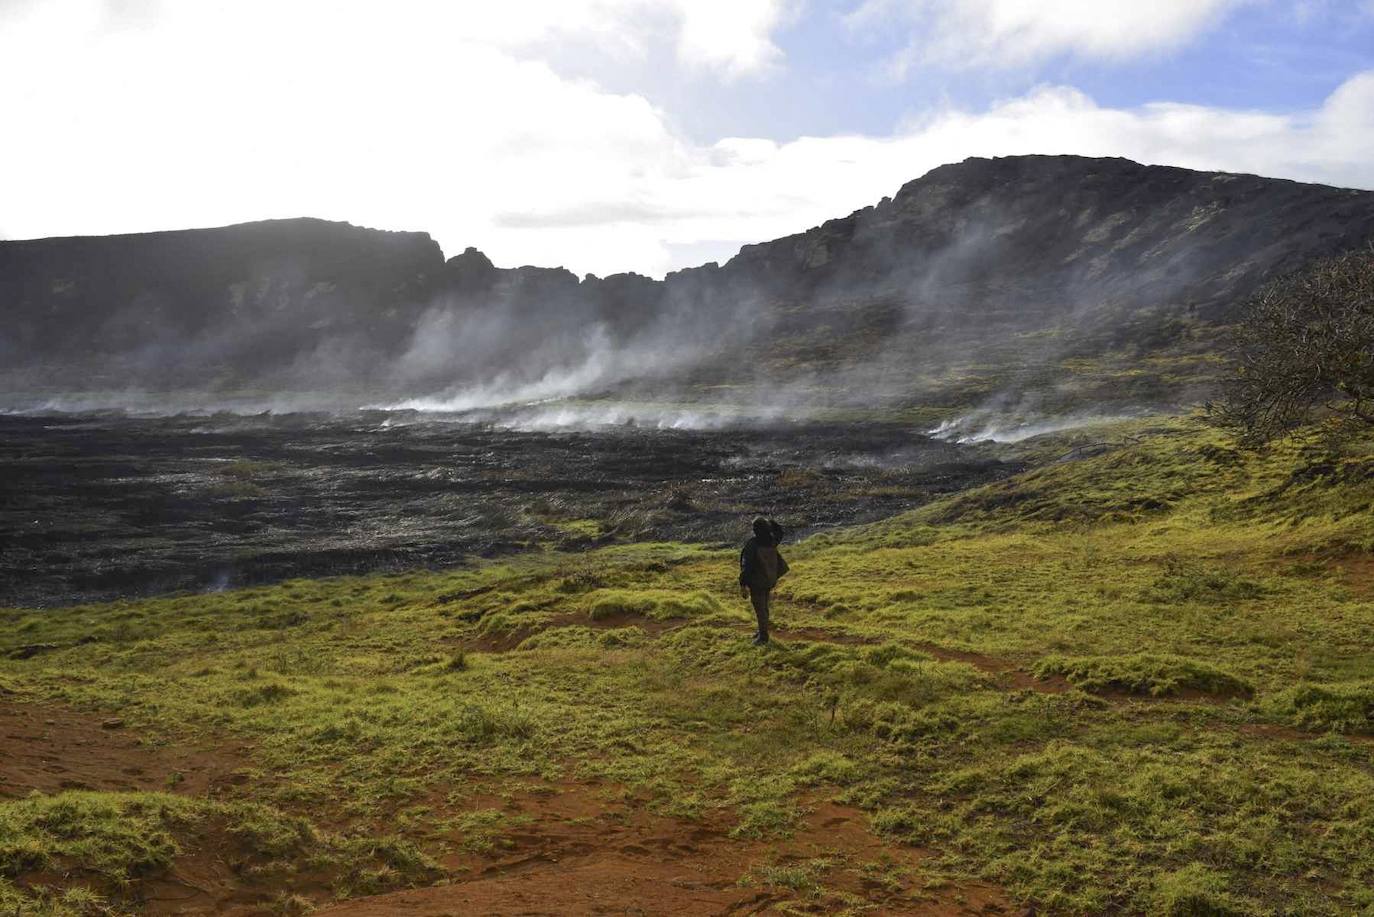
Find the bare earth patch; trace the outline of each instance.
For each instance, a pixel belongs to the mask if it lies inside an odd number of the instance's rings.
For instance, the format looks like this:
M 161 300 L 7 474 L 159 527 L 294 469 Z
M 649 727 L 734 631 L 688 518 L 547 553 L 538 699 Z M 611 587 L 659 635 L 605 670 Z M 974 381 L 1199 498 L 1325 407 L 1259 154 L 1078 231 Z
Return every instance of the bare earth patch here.
M 766 913 L 785 903 L 804 912 L 831 913 L 857 906 L 866 914 L 976 915 L 1017 913 L 1000 890 L 989 885 L 937 882 L 925 865 L 930 853 L 886 843 L 872 833 L 863 812 L 818 798 L 806 803 L 806 813 L 789 837 L 773 841 L 730 837 L 733 816 L 711 810 L 692 820 L 654 813 L 616 787 L 569 781 L 547 786 L 516 785 L 508 791 L 459 796 L 454 829 L 437 840 L 454 851 L 439 860 L 447 875 L 438 885 L 332 903 L 328 876 L 244 877 L 235 866 L 254 856 L 239 840 L 214 824 L 190 839 L 168 872 L 138 879 L 128 898 L 147 914 L 269 914 L 273 902 L 297 894 L 322 906 L 316 913 L 338 917 L 375 917 L 379 915 L 626 914 L 705 915 Z M 0 697 L 0 797 L 13 798 L 71 790 L 164 791 L 197 796 L 225 796 L 244 782 L 245 750 L 239 746 L 183 747 L 149 743 L 117 720 L 50 704 L 28 704 Z M 491 813 L 497 823 L 488 837 L 458 825 L 471 812 Z M 22 886 L 80 884 L 80 876 L 33 874 L 19 878 Z
M 0 798 L 18 799 L 35 792 L 54 794 L 66 791 L 163 792 L 212 798 L 226 795 L 246 781 L 244 748 L 231 744 L 197 747 L 154 744 L 126 727 L 120 718 L 90 714 L 53 704 L 24 703 L 0 697 Z M 254 852 L 223 830 L 223 825 L 212 824 L 188 842 L 169 872 L 143 878 L 129 896 L 144 914 L 265 914 L 262 903 L 276 894 L 245 882 L 234 865 L 253 858 Z M 18 876 L 20 887 L 68 887 L 93 883 L 94 876 L 40 872 Z
M 870 832 L 863 812 L 827 801 L 816 801 L 789 838 L 771 841 L 730 838 L 730 819 L 709 813 L 694 821 L 653 813 L 611 787 L 567 782 L 508 797 L 487 797 L 467 800 L 475 808 L 498 812 L 511 827 L 490 853 L 456 853 L 442 862 L 455 876 L 448 884 L 350 900 L 315 913 L 332 917 L 377 917 L 394 914 L 424 915 L 507 914 L 538 915 L 645 914 L 701 915 L 765 913 L 786 902 L 806 912 L 833 913 L 858 905 L 864 913 L 944 915 L 1008 914 L 1017 912 L 998 889 L 980 884 L 954 886 L 933 882 L 923 864 L 929 853 L 886 844 Z
M 50 794 L 67 790 L 128 791 L 160 791 L 213 796 L 244 779 L 238 772 L 244 766 L 243 749 L 232 745 L 203 748 L 154 745 L 127 729 L 120 718 L 89 714 L 56 705 L 23 703 L 0 697 L 0 797 L 19 798 L 35 790 Z

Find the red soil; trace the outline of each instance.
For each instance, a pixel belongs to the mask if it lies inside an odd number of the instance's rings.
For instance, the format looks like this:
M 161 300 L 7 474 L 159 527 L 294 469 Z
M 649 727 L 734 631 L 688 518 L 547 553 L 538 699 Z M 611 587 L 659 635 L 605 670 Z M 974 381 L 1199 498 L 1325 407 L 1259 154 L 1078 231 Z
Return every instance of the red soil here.
M 343 917 L 536 914 L 748 914 L 769 912 L 784 901 L 812 913 L 829 913 L 858 905 L 864 913 L 950 915 L 1015 913 L 999 889 L 978 883 L 943 884 L 932 881 L 928 853 L 885 843 L 870 832 L 862 812 L 822 800 L 812 801 L 792 837 L 776 842 L 730 838 L 731 813 L 709 811 L 697 821 L 656 814 L 615 788 L 570 782 L 554 786 L 514 786 L 502 794 L 468 796 L 455 810 L 436 792 L 438 815 L 455 815 L 478 809 L 499 809 L 507 818 L 490 853 L 455 852 L 440 860 L 449 877 L 440 885 L 351 900 L 329 906 L 328 876 L 251 875 L 252 852 L 215 825 L 183 841 L 184 851 L 168 874 L 140 879 L 124 890 L 124 900 L 146 914 L 269 914 L 278 897 L 297 894 L 325 907 L 317 913 Z M 49 705 L 25 704 L 0 696 L 0 797 L 18 798 L 31 792 L 164 790 L 191 795 L 246 794 L 245 751 L 239 747 L 183 747 L 146 743 L 116 720 Z M 79 874 L 47 874 L 22 876 L 20 884 L 65 887 L 89 882 Z M 768 882 L 763 867 L 797 867 L 816 884 L 810 888 L 790 888 L 785 875 Z M 432 840 L 459 852 L 466 838 L 457 828 Z
M 94 716 L 58 706 L 21 703 L 0 697 L 0 797 L 22 797 L 34 790 L 50 793 L 71 790 L 130 791 L 170 791 L 191 795 L 214 795 L 245 778 L 237 772 L 243 765 L 242 748 L 231 746 L 200 748 L 152 745 L 127 729 L 119 718 Z
M 248 781 L 243 748 L 232 744 L 181 746 L 153 743 L 129 730 L 118 717 L 102 717 L 55 705 L 22 703 L 0 696 L 0 799 L 25 797 L 32 792 L 53 793 L 77 790 L 116 792 L 159 791 L 202 797 L 224 796 Z M 237 864 L 251 860 L 254 854 L 213 824 L 199 836 L 187 838 L 184 851 L 168 873 L 143 879 L 121 893 L 140 914 L 264 914 L 261 903 L 276 894 L 248 886 L 237 874 Z M 20 875 L 20 886 L 91 887 L 96 891 L 120 893 L 117 889 L 104 888 L 97 877 L 62 870 Z
M 497 808 L 513 821 L 504 835 L 505 848 L 486 855 L 455 853 L 442 863 L 455 874 L 449 884 L 351 900 L 315 913 L 332 917 L 380 917 L 397 913 L 427 917 L 486 914 L 555 915 L 632 914 L 710 915 L 766 913 L 784 901 L 814 913 L 830 913 L 860 904 L 864 913 L 942 915 L 1007 914 L 1015 911 L 997 888 L 979 884 L 925 888 L 931 873 L 922 867 L 930 854 L 884 843 L 867 829 L 867 819 L 859 811 L 825 801 L 815 801 L 792 837 L 775 842 L 729 838 L 730 818 L 709 814 L 696 822 L 655 814 L 611 788 L 567 783 L 511 796 L 469 799 L 468 808 Z M 808 869 L 817 887 L 808 891 L 768 884 L 762 869 L 781 866 Z M 520 826 L 522 815 L 534 820 Z
M 1374 595 L 1374 554 L 1350 554 L 1340 559 L 1337 566 L 1345 576 L 1345 580 L 1353 592 L 1360 597 L 1366 597 Z

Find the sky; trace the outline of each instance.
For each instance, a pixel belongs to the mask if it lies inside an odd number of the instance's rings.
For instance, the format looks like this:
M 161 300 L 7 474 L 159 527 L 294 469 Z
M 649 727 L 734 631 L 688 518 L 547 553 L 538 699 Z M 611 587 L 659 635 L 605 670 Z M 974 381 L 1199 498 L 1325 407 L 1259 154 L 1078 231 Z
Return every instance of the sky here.
M 0 0 L 0 238 L 16 239 L 214 226 L 259 219 L 313 216 L 378 228 L 428 231 L 450 256 L 475 245 L 500 265 L 564 266 L 580 274 L 631 271 L 652 275 L 731 256 L 742 245 L 796 232 L 878 201 L 935 166 L 975 156 L 1072 153 L 1374 189 L 1374 0 L 665 0 Z

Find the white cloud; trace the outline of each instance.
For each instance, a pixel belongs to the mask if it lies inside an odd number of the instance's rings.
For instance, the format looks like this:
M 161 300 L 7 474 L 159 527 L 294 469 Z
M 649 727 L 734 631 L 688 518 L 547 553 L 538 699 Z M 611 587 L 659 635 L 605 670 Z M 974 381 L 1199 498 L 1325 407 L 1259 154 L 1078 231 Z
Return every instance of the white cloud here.
M 688 246 L 708 240 L 760 241 L 792 233 L 872 203 L 935 166 L 971 157 L 1038 153 L 1125 157 L 1146 163 L 1259 174 L 1374 189 L 1374 162 L 1365 153 L 1374 146 L 1374 70 L 1352 77 L 1315 110 L 1276 115 L 1161 102 L 1127 110 L 1100 106 L 1082 92 L 1066 87 L 1044 87 L 981 112 L 950 109 L 922 119 L 889 136 L 808 137 L 782 144 L 756 139 L 729 138 L 705 149 L 680 149 L 672 174 L 648 174 L 630 187 L 638 215 L 607 206 L 585 210 L 578 221 L 559 220 L 566 212 L 527 212 L 522 223 L 533 232 L 562 237 L 567 250 L 579 246 L 584 232 L 619 238 L 655 239 L 667 246 Z M 538 230 L 544 216 L 566 228 Z M 620 260 L 620 268 L 645 266 Z
M 656 275 L 732 245 L 792 233 L 875 201 L 933 166 L 975 155 L 1077 153 L 1374 187 L 1374 70 L 1351 78 L 1315 110 L 1276 115 L 1164 103 L 1129 109 L 1104 108 L 1071 87 L 1047 87 L 980 111 L 943 109 L 886 136 L 805 137 L 784 143 L 762 138 L 729 138 L 701 146 L 677 134 L 668 115 L 639 95 L 611 93 L 587 81 L 567 78 L 537 58 L 538 45 L 562 39 L 594 43 L 612 55 L 668 54 L 696 73 L 700 67 L 727 77 L 771 65 L 766 17 L 743 23 L 737 38 L 709 51 L 696 47 L 688 0 L 673 8 L 622 0 L 576 0 L 537 7 L 532 0 L 510 0 L 482 19 L 451 5 L 394 0 L 381 17 L 359 2 L 237 0 L 233 4 L 44 2 L 23 5 L 0 32 L 0 106 L 8 140 L 0 146 L 0 226 L 10 238 L 203 226 L 272 217 L 310 215 L 384 228 L 430 230 L 450 254 L 475 244 L 501 264 L 562 264 L 580 272 L 634 270 Z
M 924 62 L 943 66 L 1007 68 L 1020 67 L 1063 54 L 1102 59 L 1125 59 L 1170 50 L 1183 45 L 1213 25 L 1227 12 L 1249 0 L 989 0 L 867 0 L 847 19 L 853 27 L 862 29 L 904 27 L 914 30 L 910 44 L 889 63 L 897 76 Z
M 679 60 L 691 66 L 716 72 L 727 77 L 737 77 L 771 70 L 782 62 L 782 52 L 772 40 L 772 33 L 784 22 L 790 11 L 784 0 L 673 0 L 667 3 L 645 2 L 646 7 L 672 9 L 671 17 L 677 28 L 676 52 Z
M 478 242 L 507 262 L 568 263 L 605 272 L 620 264 L 650 268 L 664 257 L 661 240 L 592 226 L 570 251 L 559 237 L 493 225 L 497 212 L 585 206 L 587 200 L 630 201 L 647 176 L 669 180 L 690 159 L 662 115 L 641 96 L 605 92 L 589 82 L 563 77 L 539 59 L 538 49 L 553 42 L 578 42 L 608 56 L 671 54 L 692 72 L 705 71 L 732 78 L 766 69 L 780 58 L 768 35 L 784 11 L 780 0 L 738 0 L 739 21 L 723 16 L 721 0 L 511 0 L 482 4 L 390 0 L 385 6 L 348 0 L 243 0 L 219 5 L 190 0 L 46 0 L 0 9 L 0 100 L 8 140 L 0 146 L 1 228 L 8 237 L 135 231 L 307 214 L 393 228 L 429 228 L 451 249 Z

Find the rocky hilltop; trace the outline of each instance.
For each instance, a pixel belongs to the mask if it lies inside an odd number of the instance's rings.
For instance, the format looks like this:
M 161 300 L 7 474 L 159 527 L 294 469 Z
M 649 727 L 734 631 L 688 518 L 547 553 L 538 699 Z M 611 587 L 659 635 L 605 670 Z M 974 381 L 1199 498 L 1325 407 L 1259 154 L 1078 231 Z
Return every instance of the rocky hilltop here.
M 895 197 L 798 235 L 744 248 L 725 268 L 733 274 L 766 279 L 770 288 L 815 296 L 856 289 L 903 297 L 920 308 L 966 298 L 977 312 L 980 305 L 1058 309 L 1181 302 L 1213 309 L 1231 304 L 1269 276 L 1295 268 L 1310 258 L 1347 247 L 1374 234 L 1374 193 L 1234 174 L 1140 165 L 1125 159 L 1092 159 L 1070 156 L 1027 156 L 973 160 L 940 167 L 903 186 Z
M 397 397 L 433 395 L 458 407 L 637 386 L 656 390 L 708 383 L 789 383 L 823 388 L 870 387 L 874 374 L 909 395 L 956 364 L 1049 364 L 1069 358 L 1198 350 L 1236 304 L 1266 278 L 1374 238 L 1374 193 L 1261 178 L 1064 155 L 971 160 L 937 168 L 875 205 L 793 236 L 746 247 L 728 263 L 678 271 L 659 281 L 632 274 L 579 278 L 562 268 L 499 268 L 475 248 L 447 259 L 427 233 L 384 232 L 310 219 L 270 221 L 213 229 L 0 243 L 0 368 L 9 389 L 117 388 L 309 390 L 351 388 Z

